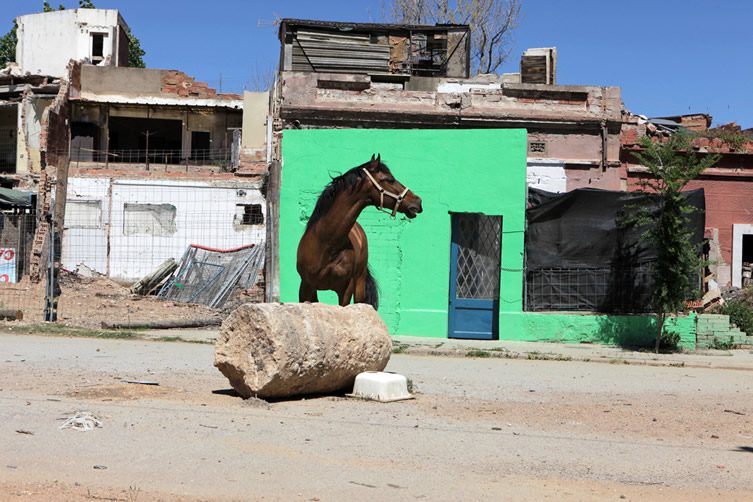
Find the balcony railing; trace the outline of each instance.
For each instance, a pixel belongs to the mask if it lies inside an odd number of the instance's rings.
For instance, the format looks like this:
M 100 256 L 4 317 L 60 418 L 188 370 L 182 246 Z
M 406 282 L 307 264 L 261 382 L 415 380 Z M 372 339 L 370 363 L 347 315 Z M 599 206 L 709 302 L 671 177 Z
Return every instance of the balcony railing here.
M 106 151 L 73 146 L 70 152 L 70 158 L 71 164 L 80 167 L 96 167 L 103 168 L 113 166 L 126 165 L 146 168 L 162 166 L 183 166 L 187 168 L 191 166 L 214 167 L 224 170 L 232 170 L 236 165 L 233 160 L 233 148 L 197 149 L 193 150 L 186 154 L 182 149 L 118 149 Z

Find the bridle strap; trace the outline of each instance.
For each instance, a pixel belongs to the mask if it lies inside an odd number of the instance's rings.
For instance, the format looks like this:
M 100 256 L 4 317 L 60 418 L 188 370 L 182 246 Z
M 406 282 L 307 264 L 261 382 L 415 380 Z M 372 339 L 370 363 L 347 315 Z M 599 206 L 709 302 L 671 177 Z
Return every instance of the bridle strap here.
M 386 190 L 382 187 L 367 169 L 363 167 L 363 171 L 364 171 L 371 182 L 376 187 L 380 194 L 380 203 L 377 209 L 384 211 L 384 196 L 386 195 L 395 199 L 396 202 L 391 214 L 393 218 L 395 217 L 398 209 L 409 189 L 406 186 L 400 195 L 396 194 Z

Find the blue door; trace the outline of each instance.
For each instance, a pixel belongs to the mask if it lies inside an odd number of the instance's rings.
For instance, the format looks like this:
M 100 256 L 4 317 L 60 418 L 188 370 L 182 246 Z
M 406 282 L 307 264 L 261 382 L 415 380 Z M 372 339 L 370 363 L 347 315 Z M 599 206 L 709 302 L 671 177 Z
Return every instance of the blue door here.
M 449 312 L 449 338 L 490 340 L 498 338 L 499 286 L 502 217 L 471 213 L 451 213 L 451 256 Z

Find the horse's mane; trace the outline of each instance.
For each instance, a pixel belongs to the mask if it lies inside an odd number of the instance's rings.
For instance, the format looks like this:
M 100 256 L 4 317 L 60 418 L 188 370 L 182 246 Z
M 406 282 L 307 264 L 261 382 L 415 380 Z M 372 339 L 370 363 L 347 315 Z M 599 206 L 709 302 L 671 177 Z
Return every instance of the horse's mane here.
M 307 223 L 306 230 L 310 229 L 315 223 L 323 218 L 331 208 L 337 195 L 344 190 L 353 190 L 360 182 L 364 175 L 362 168 L 369 168 L 370 162 L 366 162 L 349 170 L 341 175 L 332 178 L 330 183 L 324 188 L 317 201 L 314 209 Z M 386 165 L 380 162 L 376 171 L 390 171 Z

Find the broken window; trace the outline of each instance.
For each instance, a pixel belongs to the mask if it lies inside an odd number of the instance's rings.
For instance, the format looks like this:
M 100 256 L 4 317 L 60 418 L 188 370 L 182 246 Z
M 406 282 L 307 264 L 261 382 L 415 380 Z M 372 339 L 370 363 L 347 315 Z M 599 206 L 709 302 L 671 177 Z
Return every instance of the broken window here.
M 64 227 L 69 229 L 76 228 L 84 229 L 101 228 L 102 222 L 102 214 L 101 201 L 97 200 L 69 200 L 66 201 Z
M 236 214 L 233 222 L 237 225 L 260 225 L 264 223 L 264 217 L 261 204 L 236 204 Z
M 148 204 L 124 203 L 124 218 L 123 235 L 138 235 L 169 236 L 173 235 L 177 232 L 176 223 L 176 207 L 171 204 Z
M 107 35 L 106 33 L 90 33 L 91 41 L 91 60 L 93 64 L 97 64 L 104 60 L 104 40 Z
M 418 32 L 411 35 L 411 61 L 414 74 L 421 75 L 439 75 L 444 73 L 444 68 L 447 51 L 447 34 L 443 32 L 430 33 L 422 32 Z

